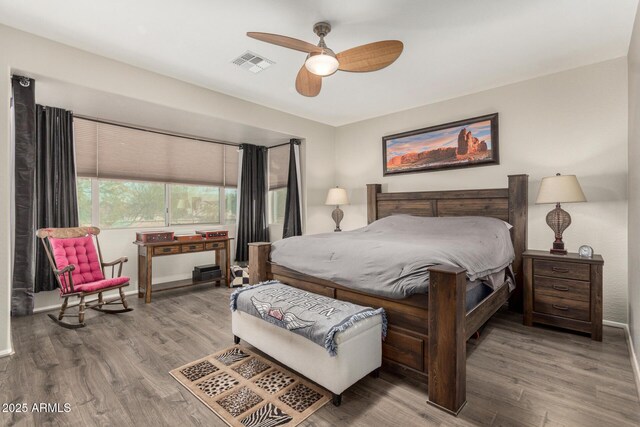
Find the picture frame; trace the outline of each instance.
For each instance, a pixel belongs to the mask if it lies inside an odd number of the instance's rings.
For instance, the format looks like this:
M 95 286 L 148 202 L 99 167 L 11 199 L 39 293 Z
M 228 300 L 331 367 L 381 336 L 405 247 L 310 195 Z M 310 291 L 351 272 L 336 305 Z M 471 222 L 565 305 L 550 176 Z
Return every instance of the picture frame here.
M 438 171 L 439 170 L 492 165 L 499 165 L 499 147 L 498 112 L 481 116 L 382 137 L 383 165 L 383 176 L 408 173 Z

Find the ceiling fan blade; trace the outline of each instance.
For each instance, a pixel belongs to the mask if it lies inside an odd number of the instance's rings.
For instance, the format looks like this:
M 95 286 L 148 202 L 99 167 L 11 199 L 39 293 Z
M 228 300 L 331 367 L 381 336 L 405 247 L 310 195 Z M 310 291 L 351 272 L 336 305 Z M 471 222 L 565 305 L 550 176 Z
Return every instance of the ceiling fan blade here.
M 367 72 L 379 70 L 393 63 L 399 57 L 403 50 L 403 43 L 396 40 L 388 40 L 371 43 L 353 48 L 337 54 L 336 56 L 339 62 L 339 70 L 353 72 Z
M 308 97 L 313 97 L 317 96 L 320 92 L 322 84 L 322 77 L 309 72 L 303 64 L 296 78 L 296 90 L 302 95 Z
M 296 50 L 307 53 L 316 52 L 322 52 L 322 48 L 301 40 L 281 35 L 258 32 L 247 32 L 247 36 L 265 42 Z

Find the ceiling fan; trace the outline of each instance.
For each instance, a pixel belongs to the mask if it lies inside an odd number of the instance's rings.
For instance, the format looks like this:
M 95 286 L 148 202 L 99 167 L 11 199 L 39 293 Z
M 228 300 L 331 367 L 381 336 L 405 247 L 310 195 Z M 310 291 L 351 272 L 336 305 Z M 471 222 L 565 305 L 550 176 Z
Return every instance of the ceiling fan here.
M 281 35 L 258 32 L 248 32 L 247 36 L 258 40 L 296 50 L 307 53 L 307 57 L 296 78 L 296 89 L 302 95 L 309 97 L 317 96 L 321 90 L 322 78 L 333 74 L 337 71 L 360 72 L 369 72 L 379 70 L 393 63 L 401 55 L 403 48 L 403 43 L 396 40 L 385 40 L 359 46 L 336 54 L 326 46 L 324 39 L 332 29 L 328 22 L 319 22 L 314 25 L 313 30 L 320 40 L 317 46 L 301 40 Z

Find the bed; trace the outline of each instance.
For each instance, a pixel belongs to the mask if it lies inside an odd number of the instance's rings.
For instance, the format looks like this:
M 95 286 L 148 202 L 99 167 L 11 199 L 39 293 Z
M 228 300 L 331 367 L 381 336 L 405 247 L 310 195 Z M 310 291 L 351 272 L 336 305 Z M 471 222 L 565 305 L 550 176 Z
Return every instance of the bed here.
M 509 175 L 507 188 L 445 191 L 382 193 L 380 184 L 367 184 L 367 217 L 368 223 L 396 214 L 431 217 L 475 216 L 496 218 L 508 222 L 512 227 L 510 231 L 514 257 L 511 265 L 514 275 L 515 287 L 499 286 L 471 310 L 466 309 L 467 270 L 456 266 L 443 264 L 429 267 L 430 282 L 428 293 L 420 293 L 397 299 L 341 285 L 332 281 L 301 273 L 271 261 L 271 243 L 250 243 L 250 284 L 274 278 L 295 287 L 358 304 L 385 308 L 389 324 L 387 338 L 383 345 L 383 367 L 417 377 L 428 384 L 429 404 L 457 415 L 466 402 L 466 341 L 507 301 L 511 310 L 522 311 L 522 255 L 527 245 L 527 197 L 528 175 Z

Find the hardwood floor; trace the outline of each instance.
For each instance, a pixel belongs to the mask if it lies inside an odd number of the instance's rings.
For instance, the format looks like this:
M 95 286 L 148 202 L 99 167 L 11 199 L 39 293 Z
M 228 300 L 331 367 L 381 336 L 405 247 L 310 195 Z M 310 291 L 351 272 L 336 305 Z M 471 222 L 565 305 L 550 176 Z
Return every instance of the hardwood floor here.
M 228 303 L 229 290 L 222 288 L 197 288 L 186 291 L 172 291 L 156 295 L 152 304 L 144 305 L 136 297 L 128 297 L 134 312 L 114 316 L 89 311 L 86 329 L 68 330 L 57 326 L 43 314 L 13 319 L 12 327 L 15 355 L 0 359 L 0 403 L 55 403 L 72 405 L 68 413 L 0 413 L 0 425 L 58 425 L 177 426 L 200 425 L 225 426 L 223 422 L 168 374 L 169 370 L 233 344 Z M 368 377 L 345 392 L 341 408 L 327 404 L 302 424 L 309 426 L 459 426 L 482 425 L 507 426 L 640 426 L 640 407 L 623 330 L 605 327 L 603 341 L 549 329 L 523 327 L 520 316 L 500 311 L 487 325 L 480 341 L 468 343 L 468 402 L 457 419 L 425 404 L 426 388 L 407 379 L 383 371 L 379 379 Z

